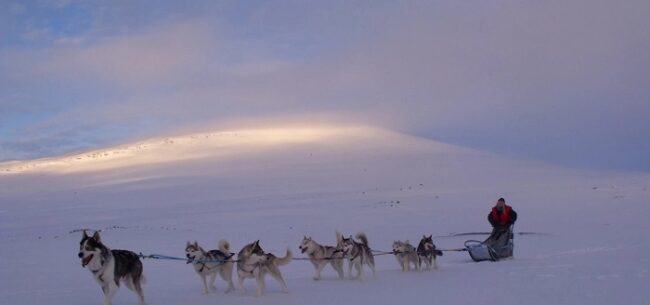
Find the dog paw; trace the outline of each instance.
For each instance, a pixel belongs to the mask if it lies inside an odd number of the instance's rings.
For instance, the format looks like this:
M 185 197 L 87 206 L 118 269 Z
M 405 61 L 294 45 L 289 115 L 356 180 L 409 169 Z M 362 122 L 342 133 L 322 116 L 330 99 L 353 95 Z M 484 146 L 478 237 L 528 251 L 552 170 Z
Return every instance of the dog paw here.
M 316 281 L 320 280 L 320 277 L 315 276 L 314 275 L 313 280 Z

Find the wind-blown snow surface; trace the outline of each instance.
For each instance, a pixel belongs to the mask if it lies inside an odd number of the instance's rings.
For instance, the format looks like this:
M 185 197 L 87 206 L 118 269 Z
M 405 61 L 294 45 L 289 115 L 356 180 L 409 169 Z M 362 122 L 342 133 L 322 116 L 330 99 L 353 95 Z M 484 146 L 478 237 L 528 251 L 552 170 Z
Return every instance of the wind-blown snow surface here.
M 282 268 L 291 293 L 283 294 L 273 278 L 267 278 L 267 293 L 260 298 L 235 292 L 225 295 L 223 281 L 217 280 L 218 293 L 203 296 L 200 281 L 190 266 L 178 261 L 145 260 L 145 296 L 148 304 L 601 304 L 649 304 L 650 244 L 650 175 L 642 174 L 573 171 L 527 162 L 516 161 L 372 128 L 343 126 L 294 127 L 206 133 L 150 141 L 69 157 L 0 164 L 0 304 L 101 304 L 101 290 L 77 259 L 79 232 L 69 233 L 80 228 L 102 228 L 104 241 L 114 249 L 182 256 L 186 240 L 196 240 L 208 248 L 215 248 L 219 239 L 229 240 L 235 253 L 246 243 L 259 239 L 266 250 L 282 255 L 288 246 L 299 258 L 298 243 L 305 234 L 324 244 L 334 244 L 335 229 L 347 234 L 367 232 L 372 249 L 389 250 L 393 239 L 409 239 L 415 244 L 423 234 L 434 234 L 437 246 L 444 249 L 461 248 L 465 239 L 482 239 L 486 236 L 450 236 L 456 233 L 489 231 L 486 215 L 498 197 L 505 197 L 520 215 L 515 231 L 536 233 L 515 236 L 515 259 L 499 262 L 473 263 L 467 253 L 445 252 L 434 272 L 402 273 L 392 256 L 377 256 L 378 274 L 374 279 L 366 269 L 366 281 L 338 280 L 330 267 L 325 268 L 323 281 L 312 281 L 313 269 L 310 263 L 297 260 Z M 123 287 L 115 297 L 114 304 L 137 304 L 134 294 Z M 255 284 L 249 280 L 246 284 L 252 294 Z

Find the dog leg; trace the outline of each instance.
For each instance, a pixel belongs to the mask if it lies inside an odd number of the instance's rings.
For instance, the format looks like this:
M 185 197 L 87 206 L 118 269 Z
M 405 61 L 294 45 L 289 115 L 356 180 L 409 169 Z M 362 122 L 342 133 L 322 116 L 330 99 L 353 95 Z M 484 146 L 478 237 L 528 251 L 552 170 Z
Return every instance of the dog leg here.
M 279 282 L 282 288 L 282 290 L 284 293 L 288 293 L 288 288 L 286 283 L 281 274 L 279 269 L 276 267 L 274 267 L 274 270 L 271 270 L 270 275 Z
M 139 300 L 139 305 L 145 305 L 144 295 L 143 290 L 141 285 L 142 283 L 138 280 L 139 281 L 135 281 L 134 285 L 135 291 L 138 296 Z
M 311 262 L 313 266 L 315 271 L 314 272 L 313 280 L 319 280 L 320 278 L 319 266 L 319 262 L 317 260 L 313 259 L 311 259 L 310 262 Z
M 139 305 L 144 305 L 144 297 L 142 287 L 140 282 L 138 281 L 140 280 L 136 281 L 131 277 L 130 277 L 124 281 L 128 289 L 133 291 L 137 294 L 139 301 Z
M 217 287 L 215 286 L 215 282 L 217 275 L 216 271 L 215 273 L 211 274 L 209 278 L 209 289 L 211 292 L 215 292 L 217 291 Z
M 359 279 L 359 280 L 363 281 L 363 267 L 362 263 L 358 262 L 360 263 L 355 263 L 355 268 L 357 272 L 357 277 L 356 275 L 355 279 Z
M 354 278 L 352 274 L 353 263 L 352 261 L 348 261 L 348 275 L 350 279 L 354 279 Z
M 243 295 L 245 295 L 247 291 L 243 284 L 244 280 L 243 276 L 239 275 L 238 281 L 238 285 L 240 290 Z
M 256 297 L 261 297 L 265 289 L 264 275 L 263 272 L 260 271 L 256 277 L 257 287 Z
M 204 289 L 203 294 L 207 294 L 209 293 L 208 286 L 207 282 L 206 277 L 205 275 L 201 273 L 200 276 Z
M 220 274 L 222 278 L 228 285 L 228 286 L 225 291 L 225 293 L 228 293 L 234 290 L 234 287 L 232 279 L 232 264 L 230 263 L 226 263 L 220 270 Z
M 280 283 L 280 286 L 282 286 L 282 292 L 287 293 L 289 293 L 289 287 L 287 287 L 287 284 L 282 276 L 282 274 L 273 274 L 272 272 L 271 276 Z
M 111 305 L 112 303 L 112 299 L 117 291 L 118 287 L 115 282 L 111 280 L 106 285 L 104 303 L 104 305 Z
M 327 262 L 321 261 L 317 263 L 316 270 L 316 274 L 314 278 L 314 280 L 320 280 L 321 276 L 321 273 L 325 266 L 326 266 Z
M 343 260 L 335 259 L 333 260 L 331 260 L 330 263 L 337 273 L 338 273 L 339 279 L 343 279 L 344 277 L 343 264 Z

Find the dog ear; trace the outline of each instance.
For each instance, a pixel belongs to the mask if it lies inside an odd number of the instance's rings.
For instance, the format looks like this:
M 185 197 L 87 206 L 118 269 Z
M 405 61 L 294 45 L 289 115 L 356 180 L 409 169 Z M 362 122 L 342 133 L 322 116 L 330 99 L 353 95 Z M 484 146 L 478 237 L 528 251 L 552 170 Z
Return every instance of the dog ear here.
M 198 248 L 198 243 L 195 239 L 194 244 L 194 246 Z
M 86 230 L 84 228 L 83 232 L 82 239 L 86 239 L 89 238 L 89 237 Z
M 95 232 L 92 237 L 95 241 L 99 242 L 101 241 L 101 237 L 100 236 L 99 231 L 95 231 Z
M 429 235 L 428 239 L 432 239 L 432 235 L 433 234 Z

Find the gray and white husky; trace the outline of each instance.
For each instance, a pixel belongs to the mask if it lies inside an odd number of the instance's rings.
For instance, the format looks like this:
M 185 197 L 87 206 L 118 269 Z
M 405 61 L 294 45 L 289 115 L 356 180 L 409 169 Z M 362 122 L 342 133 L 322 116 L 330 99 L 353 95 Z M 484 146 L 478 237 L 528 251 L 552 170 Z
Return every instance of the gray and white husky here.
M 237 264 L 237 268 L 239 279 L 239 287 L 243 293 L 247 292 L 242 282 L 247 278 L 255 278 L 257 283 L 257 297 L 261 296 L 265 288 L 264 276 L 268 273 L 279 282 L 282 287 L 282 292 L 288 292 L 287 286 L 278 267 L 288 264 L 292 259 L 292 253 L 288 248 L 285 257 L 280 258 L 270 253 L 265 253 L 259 244 L 258 240 L 243 247 L 238 254 Z
M 220 240 L 218 246 L 219 250 L 212 250 L 206 251 L 195 241 L 191 244 L 188 240 L 185 250 L 188 264 L 192 263 L 194 269 L 201 279 L 204 287 L 204 294 L 207 294 L 211 291 L 216 291 L 215 281 L 218 274 L 228 285 L 224 293 L 228 293 L 235 289 L 232 280 L 233 263 L 232 258 L 233 254 L 230 253 L 228 241 Z
M 139 304 L 144 305 L 144 297 L 142 287 L 144 281 L 143 272 L 143 266 L 137 254 L 131 251 L 125 250 L 111 250 L 102 243 L 99 232 L 95 232 L 92 237 L 88 235 L 84 229 L 80 243 L 80 247 L 78 255 L 81 260 L 81 265 L 89 270 L 101 287 L 104 294 L 104 305 L 110 305 L 114 296 L 118 289 L 121 282 L 125 283 L 128 288 L 136 293 L 139 299 Z
M 343 263 L 343 253 L 333 246 L 327 246 L 321 245 L 315 241 L 310 237 L 304 236 L 299 248 L 302 253 L 306 253 L 309 257 L 315 269 L 315 274 L 313 278 L 315 280 L 320 280 L 321 276 L 321 272 L 327 264 L 330 264 L 334 270 L 338 273 L 339 278 L 344 278 Z
M 428 236 L 424 235 L 420 242 L 417 248 L 418 257 L 420 266 L 423 261 L 426 265 L 426 270 L 431 270 L 432 265 L 434 269 L 437 269 L 436 256 L 442 256 L 444 252 L 437 250 L 435 245 L 432 240 L 432 235 Z
M 393 253 L 395 256 L 403 271 L 411 271 L 411 264 L 415 265 L 414 266 L 414 270 L 419 270 L 420 264 L 418 254 L 416 248 L 410 244 L 411 243 L 407 240 L 403 242 L 398 240 L 393 242 L 392 249 L 393 247 Z
M 371 249 L 370 250 L 367 236 L 363 233 L 358 233 L 355 238 L 359 240 L 358 242 L 350 236 L 348 239 L 337 234 L 337 243 L 338 249 L 342 251 L 345 257 L 349 260 L 348 271 L 350 278 L 363 280 L 363 265 L 365 264 L 369 266 L 374 276 L 376 276 L 374 258 Z M 353 265 L 357 271 L 356 277 L 352 277 L 352 269 Z

